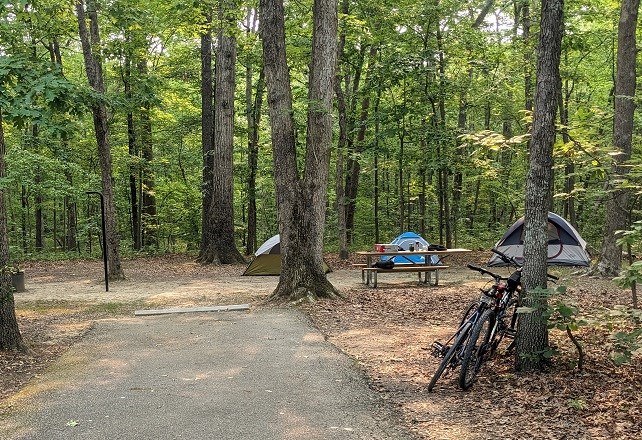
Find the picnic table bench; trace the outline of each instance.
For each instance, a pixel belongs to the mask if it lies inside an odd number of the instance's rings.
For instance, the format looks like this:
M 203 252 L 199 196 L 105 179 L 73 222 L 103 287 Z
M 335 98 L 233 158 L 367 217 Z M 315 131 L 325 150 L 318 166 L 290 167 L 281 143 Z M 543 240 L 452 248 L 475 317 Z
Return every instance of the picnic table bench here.
M 393 273 L 414 272 L 418 274 L 419 282 L 423 284 L 427 284 L 437 286 L 439 282 L 439 270 L 450 268 L 443 264 L 432 264 L 432 260 L 431 256 L 436 255 L 440 257 L 455 253 L 464 252 L 471 252 L 467 249 L 451 249 L 440 251 L 430 251 L 426 250 L 412 251 L 358 252 L 356 254 L 366 256 L 367 264 L 356 264 L 352 266 L 361 267 L 362 282 L 371 287 L 376 288 L 378 281 L 378 274 L 383 273 Z M 373 257 L 390 256 L 392 259 L 395 256 L 403 256 L 407 262 L 397 263 L 391 268 L 373 267 L 372 263 Z M 418 262 L 410 256 L 420 256 L 425 257 Z M 434 272 L 434 283 L 430 283 Z

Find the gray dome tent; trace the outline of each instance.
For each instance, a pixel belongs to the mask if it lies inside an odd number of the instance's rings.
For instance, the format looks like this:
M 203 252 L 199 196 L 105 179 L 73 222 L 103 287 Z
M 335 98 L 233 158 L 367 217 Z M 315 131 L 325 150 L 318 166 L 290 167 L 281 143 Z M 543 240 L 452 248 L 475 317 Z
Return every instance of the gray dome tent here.
M 280 236 L 277 234 L 268 239 L 259 247 L 255 253 L 255 257 L 248 266 L 242 275 L 280 275 L 281 269 Z M 324 269 L 326 273 L 331 271 L 328 265 L 324 261 Z
M 548 212 L 548 265 L 567 266 L 590 266 L 590 257 L 585 249 L 586 243 L 572 225 L 559 215 Z M 524 248 L 524 218 L 522 217 L 513 224 L 499 241 L 495 244 L 495 248 L 513 258 L 521 264 L 524 260 L 523 254 Z M 504 262 L 494 253 L 488 262 L 488 266 L 507 266 Z

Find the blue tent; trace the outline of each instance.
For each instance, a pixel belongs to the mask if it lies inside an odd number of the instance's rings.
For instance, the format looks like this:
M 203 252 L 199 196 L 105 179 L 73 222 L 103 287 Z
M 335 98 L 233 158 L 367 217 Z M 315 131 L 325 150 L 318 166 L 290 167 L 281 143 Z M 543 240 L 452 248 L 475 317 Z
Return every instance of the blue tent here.
M 418 234 L 414 232 L 409 231 L 401 234 L 394 239 L 390 244 L 395 244 L 402 250 L 409 250 L 410 246 L 414 246 L 416 242 L 419 242 L 423 248 L 427 248 L 430 243 Z M 394 256 L 393 260 L 395 264 L 411 263 L 422 264 L 424 263 L 424 256 L 412 255 L 410 256 Z M 442 264 L 440 258 L 436 255 L 431 255 L 431 265 L 437 265 Z M 380 259 L 384 261 L 392 257 L 385 256 Z

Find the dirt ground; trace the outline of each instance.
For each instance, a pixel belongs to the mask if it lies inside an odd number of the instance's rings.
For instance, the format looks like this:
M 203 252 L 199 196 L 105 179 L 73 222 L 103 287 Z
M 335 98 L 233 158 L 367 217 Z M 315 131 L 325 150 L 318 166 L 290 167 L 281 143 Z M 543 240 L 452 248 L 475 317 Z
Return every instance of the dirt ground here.
M 539 438 L 562 439 L 620 439 L 639 438 L 642 433 L 642 368 L 639 357 L 629 365 L 617 367 L 609 360 L 614 320 L 607 322 L 601 308 L 630 303 L 630 292 L 618 290 L 609 281 L 579 276 L 567 270 L 557 273 L 563 277 L 561 284 L 569 286 L 568 296 L 576 299 L 582 316 L 593 319 L 592 324 L 576 331 L 586 351 L 585 368 L 580 372 L 575 367 L 577 353 L 563 333 L 552 331 L 550 340 L 560 351 L 546 372 L 527 376 L 514 373 L 512 357 L 498 357 L 483 368 L 478 382 L 467 393 L 457 389 L 454 377 L 442 377 L 432 394 L 424 390 L 439 362 L 429 354 L 433 340 L 445 340 L 453 330 L 462 310 L 478 297 L 478 289 L 488 280 L 465 268 L 465 263 L 485 264 L 487 253 L 474 253 L 448 261 L 451 268 L 442 273 L 439 287 L 418 286 L 413 274 L 380 276 L 378 289 L 370 289 L 360 284 L 360 271 L 351 267 L 356 259 L 341 263 L 331 254 L 325 258 L 333 269 L 329 280 L 345 294 L 346 301 L 323 301 L 302 307 L 328 340 L 353 358 L 369 379 L 371 386 L 404 415 L 401 423 L 411 428 L 421 439 L 492 439 L 500 437 L 515 439 Z M 187 256 L 164 256 L 133 259 L 122 262 L 128 280 L 110 283 L 109 293 L 102 282 L 102 262 L 94 261 L 25 264 L 27 292 L 16 294 L 16 309 L 23 336 L 32 349 L 28 354 L 0 353 L 0 414 L 6 409 L 1 400 L 17 391 L 34 376 L 45 374 L 47 366 L 81 337 L 97 320 L 131 316 L 134 310 L 167 306 L 250 304 L 254 307 L 271 307 L 263 302 L 276 286 L 278 277 L 242 277 L 244 266 L 216 267 L 201 266 Z

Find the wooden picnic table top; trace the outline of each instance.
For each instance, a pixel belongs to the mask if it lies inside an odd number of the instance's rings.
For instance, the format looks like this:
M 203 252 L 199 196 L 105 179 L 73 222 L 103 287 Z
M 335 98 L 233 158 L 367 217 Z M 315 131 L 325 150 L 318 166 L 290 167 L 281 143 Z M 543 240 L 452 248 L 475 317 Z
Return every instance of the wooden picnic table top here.
M 407 250 L 387 251 L 380 252 L 376 251 L 357 251 L 355 254 L 365 256 L 393 256 L 400 255 L 407 256 L 416 255 L 420 256 L 429 255 L 445 255 L 457 253 L 472 252 L 470 249 L 458 248 L 451 248 L 453 249 L 440 250 L 442 251 L 434 250 L 430 250 L 424 249 L 411 251 Z

